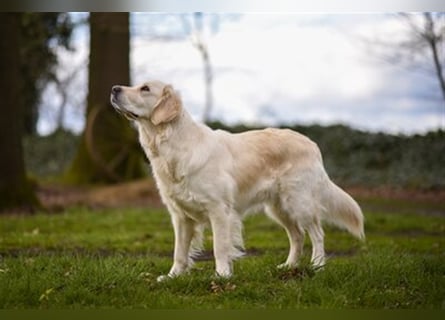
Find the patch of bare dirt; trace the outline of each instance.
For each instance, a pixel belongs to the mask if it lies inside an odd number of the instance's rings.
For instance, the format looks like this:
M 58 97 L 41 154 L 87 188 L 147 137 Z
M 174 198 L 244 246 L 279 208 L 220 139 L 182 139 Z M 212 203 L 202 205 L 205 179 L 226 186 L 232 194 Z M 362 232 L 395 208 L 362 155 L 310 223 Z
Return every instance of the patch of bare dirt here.
M 75 206 L 85 206 L 95 208 L 128 207 L 161 207 L 162 205 L 155 183 L 152 179 L 143 179 L 114 185 L 102 186 L 92 186 L 86 187 L 55 185 L 41 185 L 36 192 L 44 208 L 50 211 L 60 211 L 68 207 Z
M 143 207 L 147 206 L 154 207 L 161 207 L 162 205 L 156 185 L 152 179 L 144 179 L 115 185 L 107 186 L 100 188 L 96 188 L 90 191 L 88 195 L 88 201 L 92 206 L 107 207 L 126 207 L 130 206 L 135 207 Z

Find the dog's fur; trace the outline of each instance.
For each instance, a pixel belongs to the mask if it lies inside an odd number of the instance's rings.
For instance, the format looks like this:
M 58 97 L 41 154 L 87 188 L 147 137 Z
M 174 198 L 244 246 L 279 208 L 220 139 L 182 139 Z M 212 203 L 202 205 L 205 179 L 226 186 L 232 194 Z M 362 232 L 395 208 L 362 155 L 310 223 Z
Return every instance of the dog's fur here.
M 158 81 L 151 81 L 135 87 L 113 86 L 110 100 L 115 109 L 134 122 L 138 130 L 140 143 L 150 161 L 160 194 L 170 213 L 175 235 L 174 261 L 168 277 L 179 276 L 191 266 L 193 256 L 201 248 L 203 227 L 209 222 L 213 232 L 213 246 L 216 265 L 216 272 L 219 276 L 228 277 L 232 274 L 232 260 L 242 255 L 243 245 L 241 220 L 248 211 L 262 210 L 285 229 L 289 238 L 290 250 L 288 258 L 280 267 L 295 267 L 302 253 L 305 231 L 309 234 L 313 246 L 311 261 L 315 267 L 323 266 L 325 262 L 323 219 L 347 230 L 360 239 L 364 238 L 363 217 L 360 207 L 351 197 L 330 180 L 323 166 L 322 157 L 316 144 L 306 137 L 294 131 L 274 129 L 257 130 L 234 134 L 219 130 L 214 131 L 205 125 L 195 122 L 183 107 L 179 96 L 172 86 Z M 163 275 L 160 280 L 167 278 Z

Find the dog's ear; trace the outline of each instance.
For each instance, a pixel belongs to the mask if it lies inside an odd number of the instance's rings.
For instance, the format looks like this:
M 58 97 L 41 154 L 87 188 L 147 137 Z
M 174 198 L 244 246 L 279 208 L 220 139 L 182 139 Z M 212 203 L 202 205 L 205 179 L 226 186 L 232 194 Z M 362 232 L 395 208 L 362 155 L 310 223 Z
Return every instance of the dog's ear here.
M 151 114 L 150 119 L 154 125 L 158 125 L 163 123 L 167 123 L 174 120 L 180 113 L 181 109 L 181 102 L 179 98 L 171 85 L 166 85 L 163 90 L 162 96 L 159 100 L 159 102 L 155 105 L 154 109 Z

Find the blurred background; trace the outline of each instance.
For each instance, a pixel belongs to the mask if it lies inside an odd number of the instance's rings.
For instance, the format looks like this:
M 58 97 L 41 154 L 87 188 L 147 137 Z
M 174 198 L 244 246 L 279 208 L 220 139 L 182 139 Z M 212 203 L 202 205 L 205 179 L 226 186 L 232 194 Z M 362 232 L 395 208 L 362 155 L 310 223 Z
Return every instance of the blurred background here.
M 180 92 L 185 106 L 196 120 L 234 132 L 267 126 L 288 127 L 307 135 L 320 145 L 329 175 L 338 183 L 354 192 L 392 192 L 427 193 L 433 197 L 443 195 L 445 188 L 445 83 L 444 79 L 445 47 L 445 15 L 440 13 L 394 14 L 301 14 L 121 13 L 1 13 L 1 83 L 4 89 L 0 121 L 0 210 L 32 210 L 85 202 L 85 194 L 91 195 L 91 186 L 134 186 L 133 193 L 157 204 L 155 189 L 150 179 L 150 167 L 139 147 L 135 132 L 126 120 L 117 115 L 109 104 L 109 91 L 113 84 L 134 85 L 153 78 L 172 84 Z M 102 203 L 111 203 L 120 189 L 103 198 Z

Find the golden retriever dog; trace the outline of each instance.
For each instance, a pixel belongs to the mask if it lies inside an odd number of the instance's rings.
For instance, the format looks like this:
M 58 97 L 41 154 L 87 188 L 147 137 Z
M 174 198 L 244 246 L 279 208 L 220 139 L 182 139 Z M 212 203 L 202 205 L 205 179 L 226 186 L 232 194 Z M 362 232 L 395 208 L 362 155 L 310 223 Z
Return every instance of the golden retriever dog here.
M 195 122 L 183 106 L 180 96 L 172 86 L 158 81 L 150 81 L 138 86 L 131 87 L 118 85 L 112 87 L 111 102 L 115 109 L 133 122 L 138 130 L 140 143 L 148 158 L 162 199 L 170 213 L 175 237 L 173 264 L 167 276 L 159 276 L 160 281 L 180 275 L 188 270 L 201 247 L 203 228 L 209 224 L 213 234 L 213 249 L 217 276 L 230 277 L 232 273 L 232 261 L 243 253 L 242 219 L 249 212 L 262 210 L 284 228 L 289 238 L 290 250 L 286 261 L 278 267 L 291 268 L 297 266 L 302 253 L 305 233 L 309 235 L 312 245 L 311 263 L 316 267 L 325 265 L 324 234 L 321 222 L 326 221 L 345 229 L 358 238 L 364 238 L 363 216 L 359 205 L 345 192 L 331 181 L 324 168 L 321 153 L 316 144 L 307 137 L 288 129 L 272 129 L 256 130 L 235 134 L 220 130 L 213 130 L 203 124 Z

